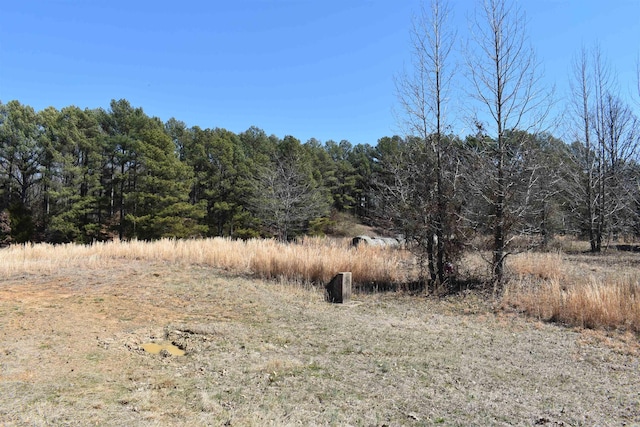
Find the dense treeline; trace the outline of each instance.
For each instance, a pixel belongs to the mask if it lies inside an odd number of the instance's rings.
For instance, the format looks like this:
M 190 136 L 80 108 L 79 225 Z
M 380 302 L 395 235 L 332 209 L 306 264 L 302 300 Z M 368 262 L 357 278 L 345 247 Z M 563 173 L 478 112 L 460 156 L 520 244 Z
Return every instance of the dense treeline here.
M 0 104 L 0 204 L 3 241 L 88 242 L 116 238 L 154 239 L 165 237 L 224 236 L 243 238 L 257 236 L 275 236 L 285 240 L 310 230 L 320 233 L 331 224 L 331 212 L 348 211 L 366 217 L 371 183 L 372 148 L 367 146 L 354 147 L 347 141 L 322 143 L 313 139 L 304 144 L 291 135 L 280 139 L 254 127 L 240 134 L 221 129 L 187 128 L 183 122 L 173 119 L 166 122 L 147 116 L 141 108 L 132 107 L 127 100 L 111 101 L 109 109 L 83 110 L 73 106 L 57 110 L 51 107 L 39 112 L 16 101 Z
M 435 159 L 418 137 L 382 137 L 375 146 L 312 139 L 303 144 L 293 136 L 279 138 L 254 127 L 239 134 L 220 128 L 211 129 L 191 128 L 173 118 L 164 123 L 124 100 L 113 101 L 109 109 L 49 108 L 39 111 L 15 101 L 0 105 L 0 231 L 3 242 L 86 242 L 119 238 L 155 239 L 165 237 L 224 236 L 239 238 L 271 235 L 286 240 L 302 233 L 320 233 L 328 231 L 337 212 L 348 212 L 360 218 L 413 237 L 436 210 L 431 198 Z M 584 156 L 584 147 L 575 141 L 568 145 L 551 135 L 511 131 L 506 134 L 507 153 L 506 164 L 512 183 L 507 196 L 512 201 L 507 223 L 515 236 L 527 236 L 544 245 L 552 235 L 560 233 L 578 234 L 588 238 L 593 229 L 585 218 L 580 187 L 591 171 L 578 161 Z M 457 241 L 453 248 L 470 244 L 475 236 L 490 234 L 491 198 L 481 183 L 491 181 L 491 139 L 481 133 L 464 137 L 446 135 L 446 169 L 456 172 L 446 180 L 447 210 L 450 226 L 449 238 Z M 636 158 L 620 158 L 613 147 L 606 154 L 610 204 L 604 234 L 606 238 L 640 234 L 638 186 L 640 169 Z

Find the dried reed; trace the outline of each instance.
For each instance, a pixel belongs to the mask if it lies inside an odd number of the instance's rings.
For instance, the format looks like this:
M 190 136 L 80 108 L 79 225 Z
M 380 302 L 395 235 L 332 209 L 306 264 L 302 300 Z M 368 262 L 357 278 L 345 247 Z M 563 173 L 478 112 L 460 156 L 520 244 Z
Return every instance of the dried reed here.
M 369 247 L 351 248 L 347 239 L 307 238 L 298 243 L 285 244 L 277 241 L 256 239 L 245 241 L 214 238 L 210 239 L 176 240 L 165 239 L 152 242 L 134 241 L 100 242 L 86 246 L 70 244 L 64 245 L 37 244 L 15 245 L 0 251 L 0 274 L 8 275 L 21 273 L 50 271 L 62 267 L 98 268 L 108 261 L 121 259 L 176 263 L 186 265 L 199 265 L 222 269 L 239 274 L 249 274 L 266 279 L 279 278 L 308 282 L 327 282 L 338 272 L 351 270 L 354 283 L 371 284 L 398 284 L 414 280 L 417 273 L 406 267 L 412 265 L 412 255 L 405 251 L 391 248 Z
M 571 325 L 588 328 L 621 328 L 640 332 L 640 273 L 634 270 L 615 270 L 597 275 L 583 269 L 574 268 L 558 254 L 523 254 L 511 259 L 509 266 L 515 277 L 508 285 L 503 296 L 503 303 L 544 320 L 555 321 Z

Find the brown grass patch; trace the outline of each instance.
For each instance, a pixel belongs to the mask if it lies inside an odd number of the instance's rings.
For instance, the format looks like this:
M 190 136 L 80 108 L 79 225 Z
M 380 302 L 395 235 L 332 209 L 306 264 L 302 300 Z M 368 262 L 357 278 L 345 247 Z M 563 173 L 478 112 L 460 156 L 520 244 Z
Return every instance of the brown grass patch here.
M 636 390 L 640 388 L 637 357 L 585 335 L 552 325 L 531 322 L 511 314 L 495 314 L 472 294 L 438 300 L 399 293 L 358 294 L 356 304 L 344 306 L 325 303 L 318 287 L 280 281 L 264 281 L 221 275 L 208 266 L 116 259 L 91 268 L 63 267 L 51 271 L 14 274 L 10 280 L 0 280 L 0 425 L 254 425 L 533 425 L 545 419 L 558 425 L 631 424 L 640 417 Z M 140 350 L 146 342 L 170 342 L 186 350 L 185 356 L 153 355 Z
M 607 346 L 593 336 L 541 322 L 533 322 L 510 313 L 493 313 L 486 301 L 471 292 L 436 300 L 401 292 L 354 294 L 355 303 L 347 306 L 325 303 L 321 288 L 302 281 L 249 279 L 237 274 L 222 274 L 218 264 L 240 259 L 213 247 L 244 248 L 217 242 L 163 242 L 154 245 L 137 242 L 89 247 L 39 246 L 0 251 L 6 274 L 0 280 L 0 425 L 255 425 L 534 425 L 546 421 L 560 425 L 629 425 L 640 419 L 638 356 L 623 349 L 624 341 L 613 339 Z M 187 351 L 184 356 L 151 355 L 140 348 L 146 342 L 169 342 Z M 237 271 L 254 274 L 247 258 Z M 364 252 L 369 257 L 387 255 Z
M 509 260 L 509 266 L 515 277 L 509 284 L 503 296 L 503 304 L 514 307 L 538 318 L 588 328 L 627 329 L 640 334 L 640 275 L 635 265 L 631 264 L 622 267 L 616 264 L 617 254 L 606 254 L 599 258 L 587 255 L 569 262 L 565 256 L 560 254 L 546 254 L 528 253 L 515 256 Z
M 16 274 L 50 272 L 64 266 L 80 266 L 88 268 L 99 268 L 110 260 L 130 260 L 161 261 L 187 265 L 197 265 L 217 268 L 240 274 L 250 274 L 264 279 L 283 278 L 287 280 L 320 283 L 328 282 L 337 272 L 351 271 L 354 284 L 400 284 L 415 280 L 417 276 L 412 255 L 406 251 L 390 248 L 370 247 L 350 248 L 350 239 L 307 238 L 301 243 L 284 244 L 273 240 L 256 239 L 245 241 L 215 238 L 196 240 L 175 240 L 167 239 L 151 242 L 134 241 L 126 242 L 101 242 L 85 246 L 70 244 L 66 245 L 32 244 L 12 246 L 0 252 L 4 261 L 0 266 L 0 273 L 9 276 Z
M 31 275 L 52 274 L 62 268 L 101 271 L 113 264 L 124 261 L 164 262 L 185 267 L 194 265 L 221 269 L 236 274 L 283 281 L 287 283 L 327 283 L 337 272 L 351 271 L 355 286 L 388 287 L 399 288 L 418 279 L 415 259 L 408 251 L 386 248 L 361 246 L 357 249 L 350 247 L 350 239 L 306 238 L 298 243 L 285 244 L 272 240 L 256 240 L 242 241 L 217 238 L 200 240 L 162 240 L 154 242 L 106 242 L 86 246 L 74 245 L 17 245 L 1 250 L 0 273 L 8 280 L 22 280 Z M 502 296 L 502 303 L 543 320 L 590 328 L 617 328 L 640 332 L 640 253 L 611 251 L 603 255 L 547 253 L 525 253 L 508 258 L 507 267 L 513 277 Z M 490 280 L 487 260 L 490 254 L 475 252 L 465 254 L 459 265 L 458 278 L 474 277 L 478 280 Z M 36 287 L 32 298 L 41 298 Z

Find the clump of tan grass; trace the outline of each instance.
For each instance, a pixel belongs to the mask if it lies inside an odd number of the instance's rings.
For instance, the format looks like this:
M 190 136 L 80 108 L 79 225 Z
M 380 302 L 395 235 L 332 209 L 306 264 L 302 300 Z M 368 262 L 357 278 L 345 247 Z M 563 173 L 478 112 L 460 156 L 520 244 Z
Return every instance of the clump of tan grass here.
M 640 273 L 633 271 L 614 271 L 596 276 L 585 271 L 573 268 L 563 259 L 561 254 L 546 254 L 530 253 L 515 256 L 510 260 L 509 267 L 515 277 L 506 287 L 502 301 L 507 306 L 513 307 L 538 318 L 586 328 L 620 328 L 640 332 Z
M 491 279 L 491 265 L 490 261 L 491 257 L 491 253 L 487 251 L 479 251 L 468 251 L 464 252 L 456 266 L 457 268 L 457 278 L 463 280 L 475 280 L 481 282 L 489 282 Z
M 99 268 L 106 263 L 114 260 L 123 259 L 205 266 L 222 269 L 239 274 L 248 274 L 267 279 L 279 278 L 316 283 L 329 281 L 337 272 L 352 271 L 353 282 L 364 284 L 401 284 L 415 279 L 415 274 L 411 266 L 414 260 L 409 252 L 397 249 L 374 247 L 351 248 L 347 239 L 307 238 L 300 242 L 287 244 L 273 240 L 256 239 L 245 241 L 220 238 L 206 239 L 178 240 L 165 239 L 152 242 L 136 241 L 126 241 L 99 242 L 91 245 L 61 245 L 37 244 L 15 245 L 0 251 L 0 274 L 8 275 L 21 273 L 51 271 L 61 267 Z
M 545 280 L 564 280 L 568 271 L 567 267 L 564 262 L 561 254 L 557 252 L 555 253 L 524 253 L 513 256 L 507 259 L 507 266 L 520 277 L 529 276 Z

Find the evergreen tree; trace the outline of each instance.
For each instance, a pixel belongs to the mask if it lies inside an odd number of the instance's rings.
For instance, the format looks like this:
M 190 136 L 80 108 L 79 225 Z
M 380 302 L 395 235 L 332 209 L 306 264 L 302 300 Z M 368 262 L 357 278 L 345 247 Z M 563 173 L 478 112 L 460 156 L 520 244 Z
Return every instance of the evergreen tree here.
M 0 187 L 2 195 L 2 202 L 0 208 L 8 208 L 11 220 L 11 231 L 13 239 L 20 243 L 34 239 L 35 223 L 34 212 L 43 155 L 44 150 L 40 141 L 42 130 L 38 123 L 36 112 L 32 107 L 24 106 L 17 101 L 10 101 L 0 112 Z
M 375 201 L 375 195 L 373 185 L 374 180 L 373 175 L 375 166 L 374 159 L 375 148 L 367 144 L 357 144 L 351 151 L 348 156 L 349 163 L 353 166 L 355 179 L 353 196 L 354 200 L 354 214 L 367 222 L 371 217 L 374 209 Z
M 250 178 L 248 165 L 240 139 L 237 135 L 224 129 L 210 129 L 202 130 L 196 127 L 193 131 L 193 138 L 186 150 L 188 163 L 194 168 L 196 181 L 192 193 L 192 198 L 195 203 L 202 202 L 206 204 L 206 223 L 209 228 L 209 235 L 228 236 L 235 236 L 238 229 L 243 230 L 246 226 L 246 219 L 245 201 L 250 191 Z
M 165 132 L 164 124 L 160 120 L 146 116 L 141 108 L 134 108 L 125 100 L 113 100 L 109 112 L 100 111 L 100 124 L 105 136 L 103 147 L 102 170 L 102 208 L 107 216 L 107 222 L 117 231 L 120 238 L 129 238 L 134 237 L 146 239 L 165 237 L 183 237 L 203 234 L 207 230 L 198 223 L 204 212 L 201 205 L 189 204 L 189 192 L 193 178 L 190 168 L 179 161 L 172 138 Z
M 339 211 L 353 211 L 356 204 L 356 186 L 357 178 L 355 166 L 350 162 L 351 153 L 353 148 L 351 143 L 346 140 L 341 140 L 338 144 L 334 141 L 330 140 L 325 143 L 325 149 L 329 156 L 333 164 L 333 175 L 334 179 L 329 187 L 333 200 L 333 207 Z
M 127 197 L 128 212 L 125 218 L 132 228 L 132 236 L 143 239 L 154 239 L 166 237 L 182 238 L 203 235 L 206 231 L 206 227 L 199 224 L 199 220 L 205 215 L 201 205 L 190 205 L 188 194 L 191 186 L 192 174 L 187 165 L 181 163 L 176 155 L 172 141 L 165 132 L 162 122 L 155 118 L 147 118 L 143 126 L 137 133 L 139 140 L 139 163 L 134 187 Z

